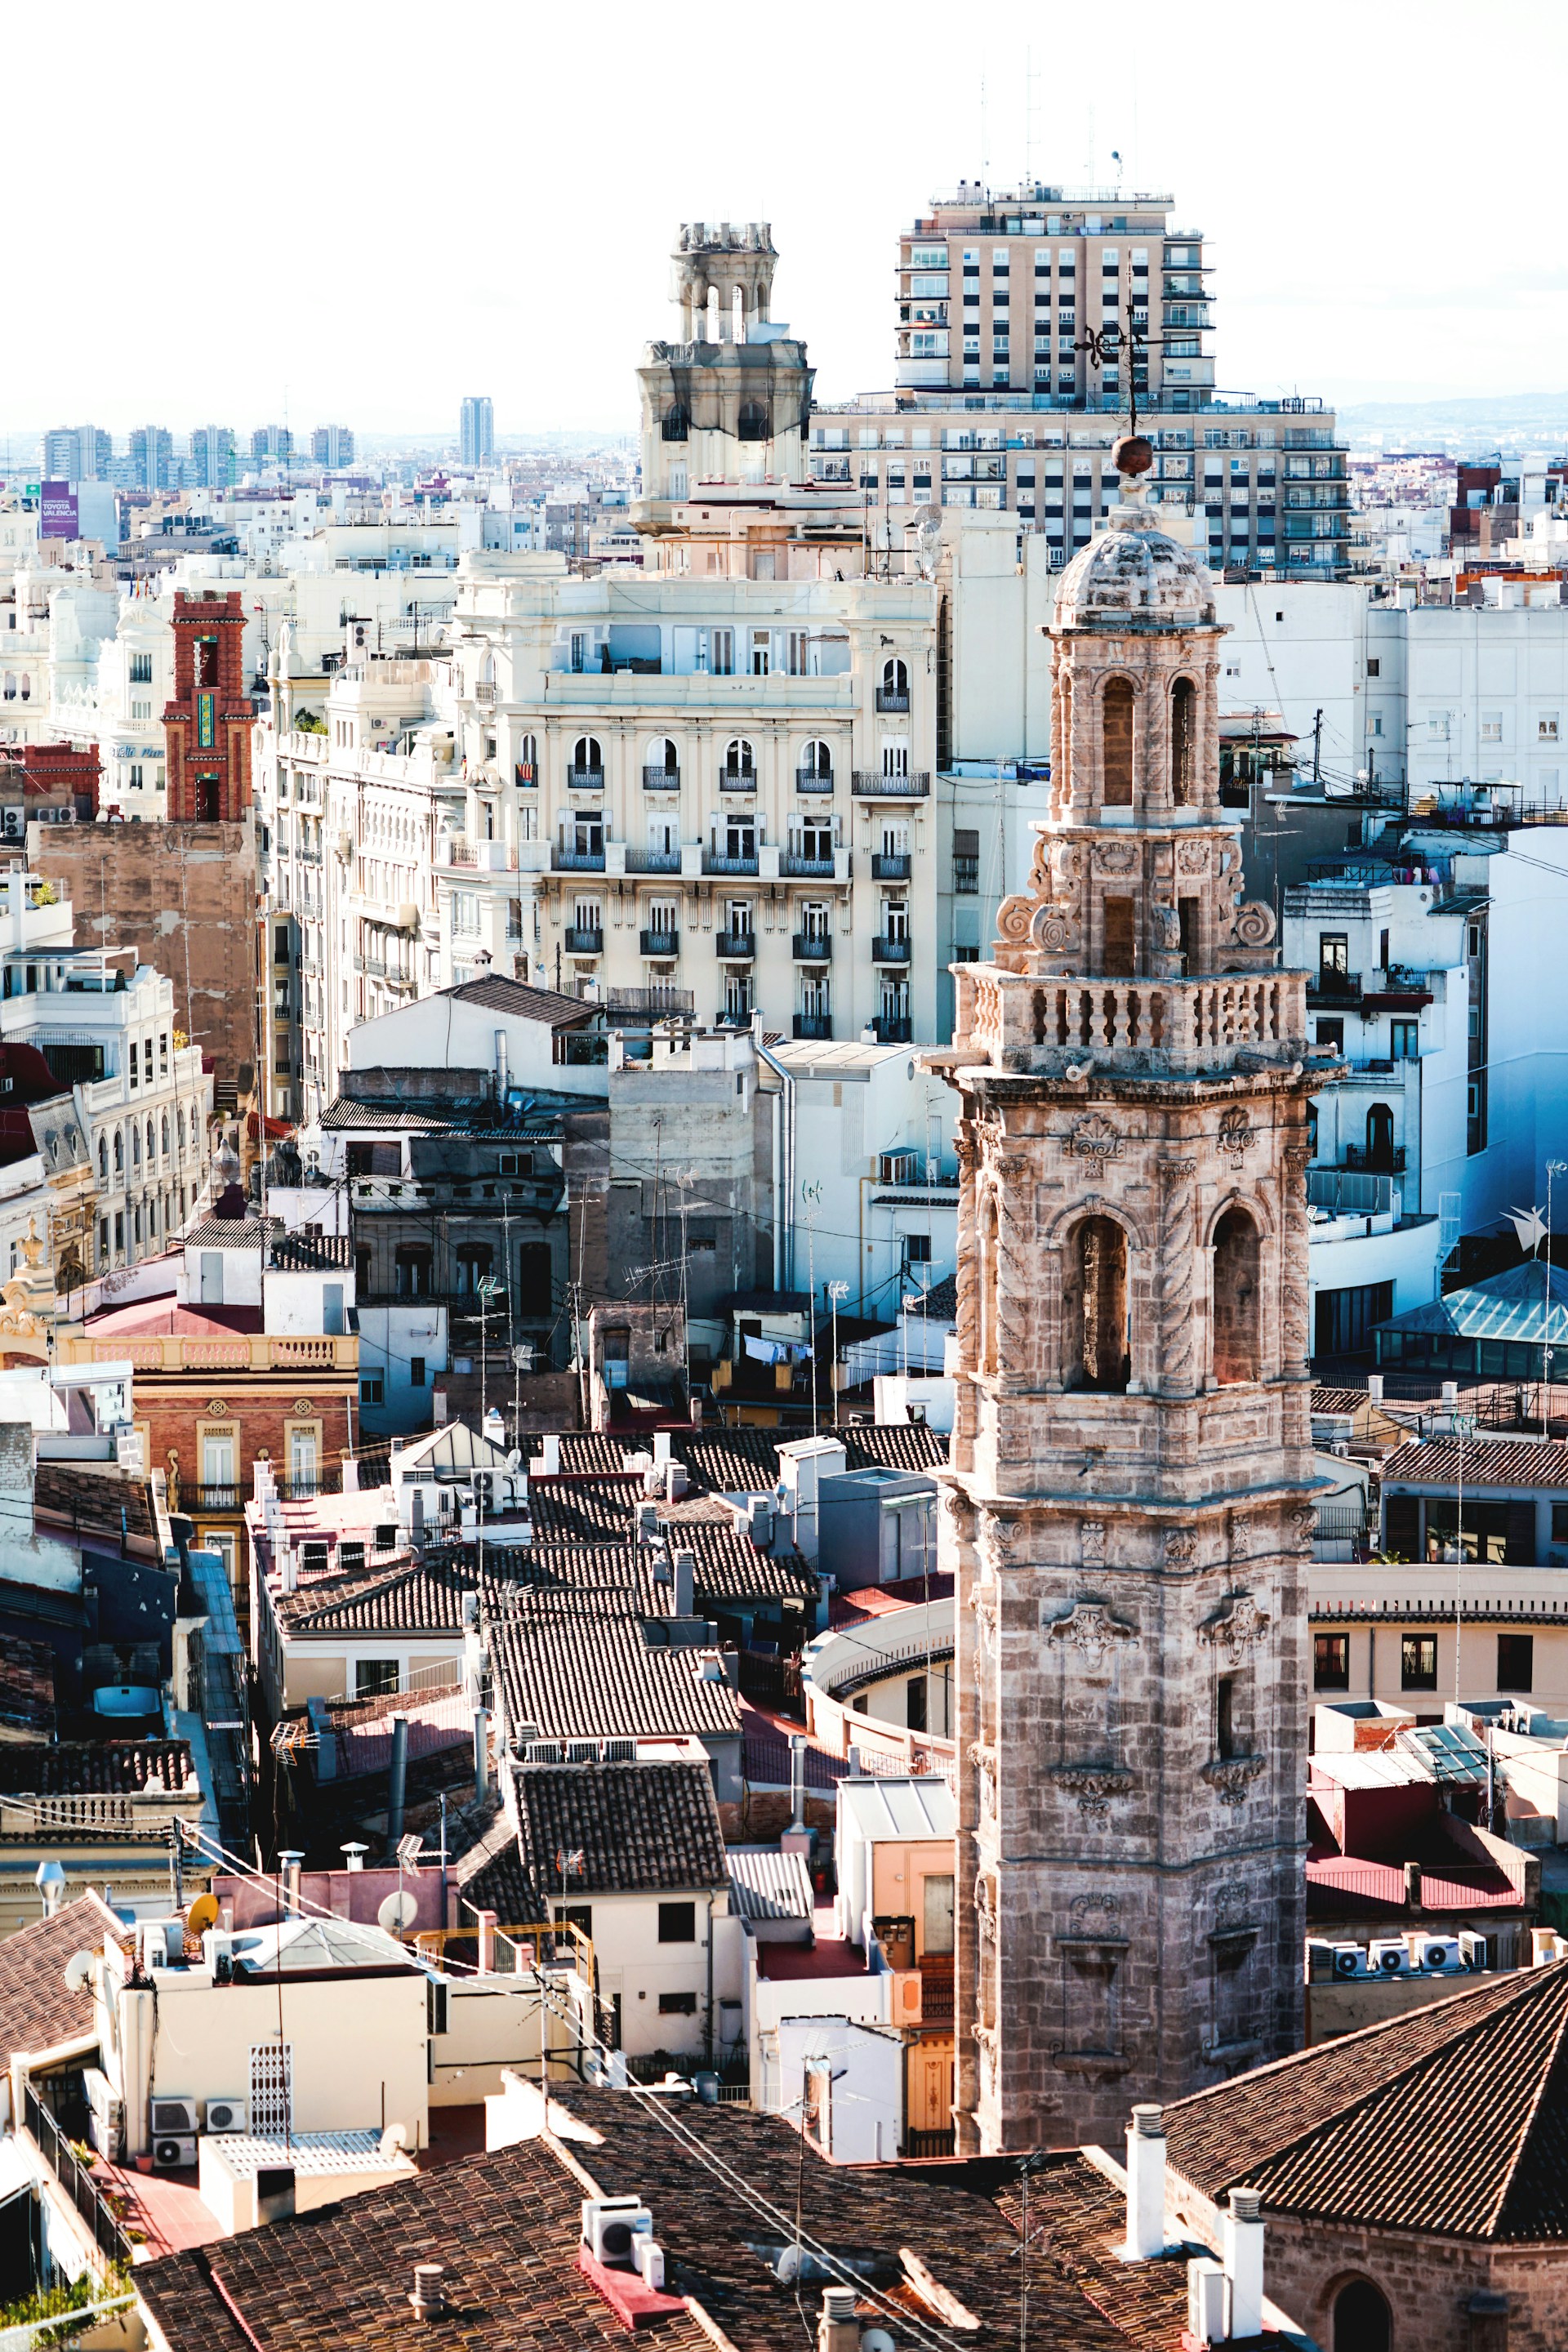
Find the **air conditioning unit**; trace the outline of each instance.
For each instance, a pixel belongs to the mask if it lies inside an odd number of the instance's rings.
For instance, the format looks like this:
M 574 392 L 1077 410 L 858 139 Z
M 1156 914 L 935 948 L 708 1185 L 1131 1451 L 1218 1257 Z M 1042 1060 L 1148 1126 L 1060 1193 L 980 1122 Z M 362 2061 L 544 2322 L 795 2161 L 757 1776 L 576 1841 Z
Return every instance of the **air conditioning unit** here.
M 1368 1948 L 1369 1974 L 1393 1978 L 1411 1974 L 1410 1951 L 1402 1938 L 1394 1939 L 1386 1938 L 1373 1941 Z
M 197 2142 L 194 2134 L 156 2137 L 153 2140 L 152 2163 L 153 2171 L 195 2168 L 197 2163 Z
M 582 2203 L 582 2240 L 592 2257 L 603 2266 L 637 2269 L 636 2239 L 653 2235 L 652 2212 L 635 2196 L 584 2200 Z
M 1333 1948 L 1332 1975 L 1341 1979 L 1363 1979 L 1371 1973 L 1366 1952 L 1361 1946 L 1353 1943 L 1338 1943 Z
M 879 1155 L 879 1181 L 884 1183 L 910 1184 L 918 1181 L 919 1161 L 915 1152 L 893 1152 Z
M 140 1927 L 142 1962 L 147 1969 L 161 1969 L 184 1966 L 185 1925 L 182 1917 L 142 1922 Z
M 205 2105 L 205 2128 L 208 2133 L 245 2133 L 248 2130 L 247 2102 L 243 2098 L 208 2099 Z
M 1488 1940 L 1484 1933 L 1474 1931 L 1461 1931 L 1458 1938 L 1463 1967 L 1474 1972 L 1485 1971 L 1489 1966 Z
M 1417 1935 L 1411 1937 L 1413 1958 L 1416 1966 L 1426 1972 L 1458 1973 L 1465 1968 L 1458 1937 L 1452 1935 Z
M 118 2160 L 121 2153 L 124 2136 L 123 2105 L 106 2075 L 98 2068 L 84 2069 L 83 2081 L 89 2106 L 89 2140 L 96 2151 L 112 2161 Z
M 154 2138 L 165 2136 L 194 2136 L 198 2132 L 199 2123 L 196 2104 L 193 2098 L 156 2095 L 150 2102 L 152 2133 Z

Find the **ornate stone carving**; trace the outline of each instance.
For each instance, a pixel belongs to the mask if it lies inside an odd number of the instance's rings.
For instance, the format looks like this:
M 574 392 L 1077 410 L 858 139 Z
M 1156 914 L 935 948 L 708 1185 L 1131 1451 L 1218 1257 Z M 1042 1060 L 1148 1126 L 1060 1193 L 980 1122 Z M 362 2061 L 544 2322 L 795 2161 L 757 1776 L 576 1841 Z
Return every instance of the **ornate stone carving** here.
M 999 943 L 1011 947 L 1022 947 L 1029 943 L 1031 924 L 1036 911 L 1036 900 L 1022 894 L 1008 898 L 1000 906 L 996 919 L 996 936 Z
M 1287 1523 L 1293 1541 L 1293 1548 L 1304 1557 L 1312 1556 L 1317 1523 L 1316 1508 L 1310 1505 L 1298 1505 L 1289 1511 Z
M 1153 901 L 1152 910 L 1159 948 L 1167 953 L 1179 953 L 1182 943 L 1180 917 L 1175 908 L 1167 901 Z
M 1200 1768 L 1200 1776 L 1213 1790 L 1222 1803 L 1234 1807 L 1245 1802 L 1251 1785 L 1266 1769 L 1266 1759 L 1259 1755 L 1211 1759 Z
M 1129 1770 L 1110 1763 L 1065 1763 L 1051 1768 L 1051 1780 L 1066 1793 L 1078 1796 L 1079 1812 L 1089 1818 L 1102 1818 L 1109 1813 L 1110 1799 L 1129 1793 L 1134 1778 Z
M 1068 1915 L 1072 1932 L 1079 1935 L 1092 1934 L 1099 1930 L 1112 1931 L 1121 1916 L 1121 1902 L 1115 1895 L 1104 1891 L 1079 1895 L 1069 1903 Z
M 1196 1534 L 1191 1528 L 1173 1528 L 1166 1531 L 1163 1543 L 1163 1555 L 1166 1565 L 1179 1569 L 1191 1567 L 1196 1552 Z
M 1101 1172 L 1109 1163 L 1121 1159 L 1125 1149 L 1124 1138 L 1119 1129 L 1101 1114 L 1094 1114 L 1078 1122 L 1069 1132 L 1067 1148 L 1071 1156 L 1087 1160 L 1095 1173 Z
M 1074 1648 L 1090 1671 L 1098 1671 L 1109 1654 L 1124 1646 L 1138 1646 L 1142 1638 L 1136 1627 L 1112 1615 L 1103 1602 L 1081 1599 L 1067 1615 L 1052 1619 L 1046 1627 L 1047 1640 Z
M 1184 875 L 1196 876 L 1207 873 L 1209 862 L 1208 845 L 1203 842 L 1184 842 L 1178 846 L 1178 868 Z
M 1104 1564 L 1106 1551 L 1107 1528 L 1104 1520 L 1085 1520 L 1080 1526 L 1080 1555 L 1085 1567 L 1099 1567 Z
M 1029 928 L 1029 937 L 1033 945 L 1046 955 L 1056 957 L 1076 953 L 1080 944 L 1079 925 L 1073 916 L 1058 907 L 1047 905 L 1037 908 Z
M 1194 1267 L 1195 1254 L 1195 1158 L 1173 1157 L 1160 1161 L 1163 1188 L 1161 1210 L 1159 1277 L 1160 1385 L 1167 1394 L 1190 1395 L 1194 1390 L 1196 1354 L 1193 1304 Z
M 1261 1609 L 1250 1592 L 1232 1594 L 1224 1609 L 1199 1626 L 1198 1638 L 1205 1645 L 1225 1649 L 1233 1665 L 1240 1663 L 1247 1649 L 1262 1639 L 1272 1622 L 1269 1613 Z
M 1218 1148 L 1233 1167 L 1239 1171 L 1244 1156 L 1258 1143 L 1258 1134 L 1252 1122 L 1250 1114 L 1243 1106 L 1234 1106 L 1226 1110 L 1221 1118 L 1217 1138 Z
M 1110 840 L 1095 843 L 1093 853 L 1093 871 L 1099 874 L 1124 874 L 1132 870 L 1137 863 L 1138 849 L 1131 841 Z
M 1232 937 L 1237 945 L 1250 949 L 1260 949 L 1268 946 L 1274 939 L 1277 926 L 1273 909 L 1262 901 L 1247 901 L 1237 908 L 1232 925 Z

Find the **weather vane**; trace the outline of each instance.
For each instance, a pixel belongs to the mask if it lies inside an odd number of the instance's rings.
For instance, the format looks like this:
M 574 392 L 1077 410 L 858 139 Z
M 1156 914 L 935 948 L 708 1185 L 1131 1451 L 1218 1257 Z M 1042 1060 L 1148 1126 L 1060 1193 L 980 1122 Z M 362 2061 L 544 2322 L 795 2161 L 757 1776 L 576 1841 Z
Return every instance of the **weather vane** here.
M 1137 398 L 1139 361 L 1146 356 L 1150 340 L 1146 324 L 1140 323 L 1141 315 L 1136 294 L 1130 295 L 1126 306 L 1127 325 L 1124 331 L 1114 325 L 1086 329 L 1084 338 L 1073 347 L 1086 353 L 1092 366 L 1099 369 L 1116 364 L 1124 339 L 1131 354 L 1129 367 L 1129 436 L 1138 436 Z M 1141 314 L 1146 320 L 1146 309 Z

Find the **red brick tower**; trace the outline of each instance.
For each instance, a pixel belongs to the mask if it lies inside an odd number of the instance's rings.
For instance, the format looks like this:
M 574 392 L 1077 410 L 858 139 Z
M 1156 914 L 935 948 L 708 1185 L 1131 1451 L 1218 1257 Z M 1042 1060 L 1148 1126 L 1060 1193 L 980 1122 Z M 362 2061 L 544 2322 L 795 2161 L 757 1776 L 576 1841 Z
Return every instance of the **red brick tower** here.
M 243 690 L 243 603 L 239 593 L 197 597 L 181 591 L 174 599 L 174 692 L 163 713 L 166 737 L 168 817 L 174 822 L 237 821 L 251 805 L 249 752 L 254 705 Z

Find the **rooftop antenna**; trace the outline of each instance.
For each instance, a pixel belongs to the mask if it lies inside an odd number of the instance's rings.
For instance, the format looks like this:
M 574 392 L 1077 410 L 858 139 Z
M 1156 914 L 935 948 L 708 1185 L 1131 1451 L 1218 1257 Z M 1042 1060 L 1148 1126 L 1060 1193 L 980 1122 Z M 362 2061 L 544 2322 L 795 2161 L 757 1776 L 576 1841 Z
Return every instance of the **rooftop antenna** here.
M 1033 159 L 1037 71 L 1032 45 L 1026 51 L 1026 182 L 1032 191 L 1035 176 Z
M 982 166 L 982 182 L 988 185 L 989 174 L 988 101 L 986 76 L 982 74 L 980 94 Z

